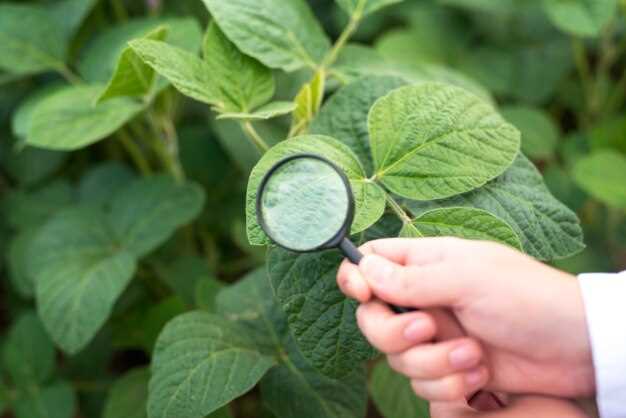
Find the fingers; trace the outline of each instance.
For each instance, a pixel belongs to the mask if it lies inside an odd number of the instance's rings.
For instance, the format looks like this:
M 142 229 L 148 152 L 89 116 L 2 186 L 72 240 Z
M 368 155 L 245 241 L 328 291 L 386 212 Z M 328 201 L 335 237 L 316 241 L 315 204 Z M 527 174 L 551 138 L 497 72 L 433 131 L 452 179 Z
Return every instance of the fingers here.
M 418 396 L 433 402 L 447 402 L 464 400 L 467 396 L 472 394 L 484 386 L 488 380 L 489 376 L 487 370 L 483 365 L 467 372 L 459 373 L 432 380 L 411 379 L 411 385 L 414 391 Z
M 469 338 L 462 338 L 438 343 L 418 345 L 400 353 L 388 355 L 388 362 L 393 369 L 413 379 L 432 380 L 475 368 L 479 365 L 483 356 L 482 350 L 478 343 Z
M 404 265 L 397 264 L 379 255 L 374 254 L 365 256 L 359 267 L 360 274 L 366 281 L 374 295 L 387 302 L 398 306 L 415 307 L 453 306 L 459 303 L 461 296 L 468 296 L 467 291 L 472 289 L 472 284 L 461 276 L 464 268 L 458 264 L 437 262 L 432 264 L 418 265 Z
M 370 300 L 372 296 L 372 293 L 368 283 L 362 276 L 358 267 L 346 260 L 340 266 L 337 276 L 337 283 L 342 292 L 347 296 L 360 302 L 364 303 Z
M 413 312 L 397 315 L 385 304 L 379 301 L 373 301 L 361 305 L 357 311 L 357 321 L 362 332 L 371 344 L 383 353 L 399 353 L 415 345 L 432 339 L 436 332 L 436 325 L 431 315 L 423 312 Z
M 523 418 L 536 417 L 581 418 L 589 418 L 589 416 L 571 401 L 564 399 L 553 398 L 537 396 L 522 396 L 513 400 L 509 405 L 502 409 L 480 412 L 471 408 L 461 401 L 449 402 L 432 402 L 430 410 L 432 418 Z

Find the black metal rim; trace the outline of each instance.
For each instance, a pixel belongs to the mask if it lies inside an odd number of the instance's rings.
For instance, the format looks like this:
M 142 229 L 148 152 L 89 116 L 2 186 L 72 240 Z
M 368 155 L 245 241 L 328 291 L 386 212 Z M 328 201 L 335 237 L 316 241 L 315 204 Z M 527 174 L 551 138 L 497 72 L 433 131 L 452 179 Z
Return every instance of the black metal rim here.
M 256 201 L 256 209 L 257 221 L 267 236 L 277 245 L 289 251 L 300 253 L 308 253 L 336 247 L 348 234 L 354 217 L 355 204 L 353 195 L 349 180 L 341 168 L 329 160 L 317 154 L 309 153 L 299 153 L 287 157 L 274 164 L 263 177 L 257 190 Z M 295 250 L 276 241 L 268 231 L 267 225 L 263 216 L 262 205 L 262 198 L 264 190 L 271 176 L 280 168 L 284 165 L 294 160 L 303 158 L 310 159 L 316 159 L 330 166 L 340 177 L 346 189 L 348 196 L 348 204 L 347 211 L 343 225 L 332 238 L 320 245 L 314 248 L 306 250 Z

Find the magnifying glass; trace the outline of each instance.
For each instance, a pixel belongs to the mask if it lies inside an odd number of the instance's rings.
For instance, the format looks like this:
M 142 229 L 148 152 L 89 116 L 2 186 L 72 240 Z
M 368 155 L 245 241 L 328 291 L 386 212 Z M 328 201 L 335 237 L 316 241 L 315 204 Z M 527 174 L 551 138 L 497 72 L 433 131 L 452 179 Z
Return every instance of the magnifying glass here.
M 354 200 L 349 181 L 343 171 L 330 161 L 316 154 L 296 154 L 279 161 L 266 173 L 260 184 L 257 195 L 256 208 L 258 222 L 268 237 L 276 244 L 288 250 L 303 253 L 335 248 L 339 248 L 352 263 L 358 265 L 364 256 L 348 238 L 354 216 Z M 393 310 L 399 313 L 410 311 L 404 308 L 392 306 Z

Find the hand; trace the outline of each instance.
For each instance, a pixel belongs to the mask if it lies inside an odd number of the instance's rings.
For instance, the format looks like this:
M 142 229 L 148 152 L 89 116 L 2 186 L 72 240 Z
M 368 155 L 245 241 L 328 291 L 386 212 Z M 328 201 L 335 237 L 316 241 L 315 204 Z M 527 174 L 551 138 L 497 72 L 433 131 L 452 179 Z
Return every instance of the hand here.
M 583 303 L 577 282 L 571 275 L 558 271 L 512 249 L 493 243 L 447 238 L 423 238 L 419 239 L 389 239 L 370 242 L 361 248 L 365 256 L 359 267 L 347 262 L 342 263 L 337 279 L 343 292 L 362 303 L 357 312 L 358 323 L 363 333 L 373 345 L 386 354 L 391 367 L 409 377 L 417 394 L 431 401 L 448 401 L 462 398 L 482 389 L 511 393 L 535 393 L 567 397 L 588 396 L 594 393 L 595 385 Z M 429 310 L 396 315 L 381 300 L 390 304 Z M 435 337 L 439 342 L 429 343 Z
M 448 403 L 432 403 L 430 409 L 432 418 L 528 418 L 532 417 L 537 418 L 589 418 L 589 416 L 585 413 L 572 402 L 565 400 L 533 396 L 524 396 L 511 401 L 507 407 L 499 410 L 484 412 L 480 412 L 468 407 L 464 402 Z

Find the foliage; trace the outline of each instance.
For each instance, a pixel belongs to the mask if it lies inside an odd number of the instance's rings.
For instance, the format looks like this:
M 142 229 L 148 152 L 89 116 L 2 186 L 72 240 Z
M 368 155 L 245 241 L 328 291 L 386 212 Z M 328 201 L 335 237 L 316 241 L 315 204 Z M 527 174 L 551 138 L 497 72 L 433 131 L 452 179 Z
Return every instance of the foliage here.
M 497 241 L 573 273 L 626 267 L 626 141 L 625 4 L 616 0 L 335 0 L 186 0 L 177 2 L 109 0 L 30 0 L 0 3 L 0 274 L 3 293 L 0 336 L 0 410 L 18 418 L 125 417 L 150 418 L 342 418 L 428 416 L 428 404 L 414 396 L 407 380 L 392 371 L 359 332 L 355 318 L 356 302 L 344 298 L 334 280 L 342 256 L 335 250 L 299 255 L 271 245 L 256 220 L 255 193 L 264 174 L 281 158 L 303 152 L 320 154 L 333 161 L 349 177 L 356 208 L 351 238 L 358 243 L 385 237 L 451 236 Z

